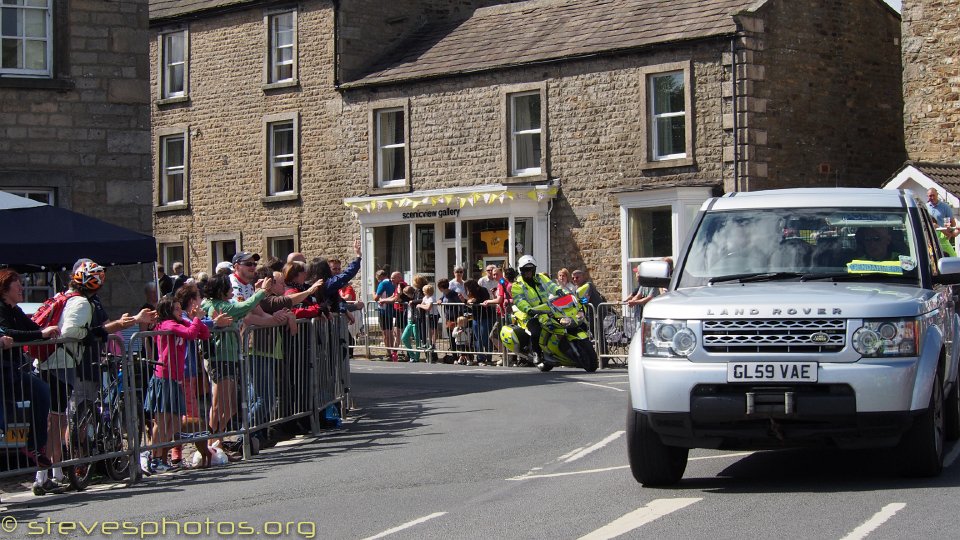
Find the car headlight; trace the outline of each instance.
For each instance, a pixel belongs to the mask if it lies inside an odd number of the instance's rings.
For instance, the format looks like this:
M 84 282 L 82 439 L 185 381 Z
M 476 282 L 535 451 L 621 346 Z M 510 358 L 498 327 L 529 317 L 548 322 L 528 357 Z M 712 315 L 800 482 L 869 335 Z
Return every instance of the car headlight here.
M 653 357 L 687 357 L 696 349 L 697 343 L 696 335 L 687 325 L 686 321 L 656 320 L 645 320 L 642 325 L 643 355 Z
M 865 320 L 863 326 L 854 332 L 852 340 L 853 348 L 864 357 L 888 357 L 917 356 L 919 349 L 919 319 L 913 318 L 909 319 L 883 319 Z

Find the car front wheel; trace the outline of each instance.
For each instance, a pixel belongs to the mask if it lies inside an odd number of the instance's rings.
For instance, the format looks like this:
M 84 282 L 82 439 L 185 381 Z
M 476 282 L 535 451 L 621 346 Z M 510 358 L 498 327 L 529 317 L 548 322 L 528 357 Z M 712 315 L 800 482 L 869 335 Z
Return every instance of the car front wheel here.
M 915 477 L 930 477 L 939 475 L 942 469 L 944 456 L 943 452 L 945 437 L 945 419 L 944 400 L 941 376 L 938 371 L 935 377 L 928 408 L 916 418 L 912 427 L 903 437 L 900 445 L 903 473 L 908 476 Z
M 634 410 L 631 403 L 627 413 L 627 437 L 628 455 L 631 471 L 636 481 L 647 487 L 673 485 L 679 482 L 683 475 L 687 464 L 689 449 L 665 445 L 658 434 L 651 427 L 648 418 Z

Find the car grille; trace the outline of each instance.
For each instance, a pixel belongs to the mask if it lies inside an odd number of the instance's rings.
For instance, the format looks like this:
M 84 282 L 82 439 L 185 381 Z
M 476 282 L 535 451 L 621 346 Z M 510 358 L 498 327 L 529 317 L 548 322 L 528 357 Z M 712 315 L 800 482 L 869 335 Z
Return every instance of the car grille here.
M 794 319 L 762 320 L 744 319 L 740 320 L 703 320 L 703 342 L 705 350 L 715 353 L 732 352 L 740 353 L 749 352 L 816 353 L 841 351 L 845 347 L 846 321 L 842 319 Z

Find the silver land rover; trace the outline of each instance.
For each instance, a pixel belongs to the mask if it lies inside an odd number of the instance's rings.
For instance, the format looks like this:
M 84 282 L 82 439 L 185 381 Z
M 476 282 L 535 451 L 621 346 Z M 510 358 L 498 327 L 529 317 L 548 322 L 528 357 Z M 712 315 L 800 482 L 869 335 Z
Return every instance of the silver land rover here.
M 827 444 L 847 448 L 897 446 L 906 475 L 935 476 L 942 470 L 944 441 L 960 438 L 960 388 L 958 384 L 958 349 L 954 344 L 960 324 L 951 285 L 960 282 L 960 258 L 942 257 L 935 224 L 924 206 L 910 192 L 872 189 L 794 189 L 730 194 L 704 202 L 674 269 L 665 261 L 642 262 L 639 270 L 643 283 L 667 288 L 667 292 L 645 305 L 640 332 L 632 342 L 629 354 L 630 401 L 627 424 L 629 461 L 635 479 L 645 485 L 669 485 L 681 480 L 690 448 L 757 449 Z

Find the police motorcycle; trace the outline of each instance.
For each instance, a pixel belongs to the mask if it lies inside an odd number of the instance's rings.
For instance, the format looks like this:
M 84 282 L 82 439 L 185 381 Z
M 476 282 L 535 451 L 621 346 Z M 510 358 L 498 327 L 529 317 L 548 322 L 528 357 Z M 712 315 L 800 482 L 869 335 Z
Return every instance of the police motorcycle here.
M 574 367 L 581 368 L 588 372 L 595 372 L 599 366 L 599 359 L 591 340 L 585 309 L 579 298 L 569 294 L 565 294 L 558 296 L 551 296 L 545 304 L 550 310 L 545 313 L 529 315 L 520 310 L 514 305 L 512 309 L 512 324 L 504 325 L 499 332 L 500 339 L 506 349 L 517 356 L 519 361 L 534 364 L 541 372 L 547 372 L 558 366 Z M 531 335 L 527 327 L 531 316 L 538 316 L 541 325 L 540 340 L 540 348 L 543 354 L 538 358 L 531 345 Z

